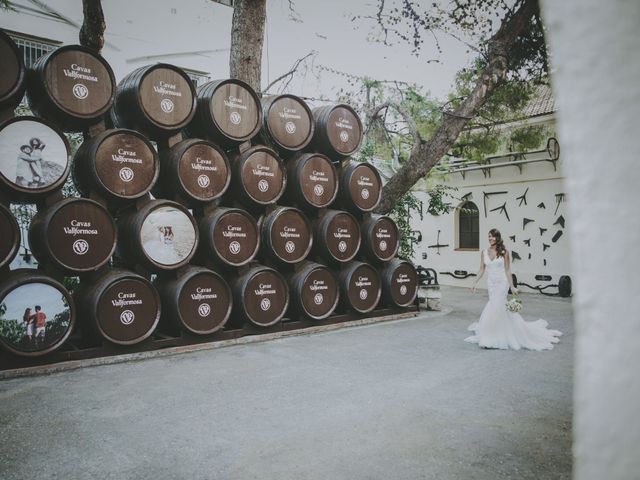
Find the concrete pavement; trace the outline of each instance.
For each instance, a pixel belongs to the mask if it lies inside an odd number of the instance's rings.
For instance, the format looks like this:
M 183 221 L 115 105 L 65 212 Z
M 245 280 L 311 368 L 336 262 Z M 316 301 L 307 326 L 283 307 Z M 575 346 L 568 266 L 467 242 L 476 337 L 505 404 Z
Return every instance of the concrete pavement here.
M 417 318 L 130 363 L 89 368 L 46 376 L 0 381 L 0 477 L 4 479 L 278 479 L 568 479 L 571 475 L 571 445 L 573 324 L 570 300 L 523 294 L 525 319 L 547 318 L 552 327 L 564 332 L 561 343 L 549 352 L 483 350 L 464 342 L 467 325 L 478 317 L 487 294 L 472 295 L 461 289 L 443 287 L 443 303 L 454 308 L 449 315 Z

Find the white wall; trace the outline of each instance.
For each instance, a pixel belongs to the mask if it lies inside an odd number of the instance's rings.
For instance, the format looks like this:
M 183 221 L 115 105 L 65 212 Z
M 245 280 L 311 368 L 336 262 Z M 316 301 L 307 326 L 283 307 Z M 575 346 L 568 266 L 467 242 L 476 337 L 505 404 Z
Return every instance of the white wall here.
M 637 220 L 637 194 L 640 183 L 640 169 L 638 165 L 638 137 L 640 130 L 640 2 L 620 0 L 544 0 L 542 4 L 548 39 L 553 53 L 555 94 L 559 107 L 559 132 L 567 164 L 567 187 L 570 198 L 569 208 L 572 220 L 568 230 L 573 246 L 571 253 L 576 289 L 574 304 L 576 335 L 574 406 L 574 477 L 579 480 L 616 480 L 640 478 L 640 382 L 637 369 L 640 362 L 640 316 L 636 302 L 640 288 L 640 256 L 636 253 L 640 240 L 640 224 Z

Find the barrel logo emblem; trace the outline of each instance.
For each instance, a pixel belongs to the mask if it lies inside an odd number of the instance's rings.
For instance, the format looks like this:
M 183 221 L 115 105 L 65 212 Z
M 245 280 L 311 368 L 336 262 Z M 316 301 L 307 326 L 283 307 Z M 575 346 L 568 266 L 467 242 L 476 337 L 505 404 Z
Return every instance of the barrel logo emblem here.
M 125 325 L 129 325 L 133 322 L 135 318 L 135 314 L 130 310 L 124 310 L 120 315 L 120 319 L 121 323 Z
M 239 242 L 237 241 L 232 241 L 229 245 L 229 249 L 231 253 L 235 255 L 241 252 L 241 246 Z
M 88 88 L 84 85 L 80 83 L 73 85 L 72 91 L 73 95 L 77 98 L 81 100 L 86 99 L 89 93 L 89 92 Z
M 363 188 L 361 191 L 361 197 L 366 200 L 367 199 L 369 198 L 370 194 L 369 190 L 367 188 Z
M 323 294 L 321 293 L 317 293 L 314 297 L 314 302 L 316 305 L 320 305 L 323 303 L 324 299 Z
M 258 188 L 262 193 L 267 192 L 269 189 L 269 184 L 267 180 L 263 179 L 261 179 L 258 183 Z
M 287 241 L 285 244 L 285 248 L 286 252 L 290 254 L 294 252 L 296 247 L 295 248 L 295 243 L 292 241 Z
M 162 110 L 166 113 L 171 113 L 174 109 L 174 104 L 172 100 L 166 98 L 162 100 L 160 104 Z
M 86 254 L 89 250 L 89 245 L 87 241 L 83 239 L 78 239 L 73 243 L 72 248 L 74 252 L 78 255 L 82 255 Z
M 406 285 L 401 285 L 400 290 L 400 294 L 404 296 L 405 295 L 406 295 L 408 290 Z
M 368 294 L 367 290 L 363 288 L 363 289 L 360 290 L 359 295 L 360 299 L 362 300 L 366 300 L 368 296 Z
M 271 305 L 271 301 L 267 298 L 263 298 L 260 303 L 260 308 L 264 311 L 266 311 L 270 309 Z
M 296 131 L 296 126 L 292 121 L 288 121 L 285 125 L 285 129 L 288 134 L 294 134 Z
M 210 180 L 208 176 L 206 175 L 200 175 L 199 177 L 198 175 L 197 181 L 198 185 L 202 188 L 207 188 L 210 184 Z
M 379 242 L 379 246 L 380 250 L 384 252 L 385 251 L 387 250 L 388 246 L 387 242 L 384 240 L 383 240 Z
M 119 176 L 122 181 L 127 183 L 133 180 L 134 176 L 134 173 L 132 169 L 128 167 L 123 167 L 119 172 Z
M 340 132 L 340 140 L 344 143 L 348 142 L 349 140 L 349 136 L 348 132 L 347 132 L 343 130 L 343 131 Z
M 338 243 L 338 250 L 342 253 L 346 252 L 347 248 L 347 243 L 343 240 Z
M 314 193 L 316 196 L 320 196 L 323 195 L 324 191 L 324 187 L 322 185 L 318 184 L 317 183 L 314 187 Z
M 230 113 L 230 117 L 229 118 L 231 123 L 235 125 L 239 125 L 241 123 L 242 119 L 240 113 L 236 111 L 234 111 Z
M 210 314 L 211 310 L 211 308 L 209 304 L 203 303 L 198 306 L 198 314 L 202 317 L 206 317 Z

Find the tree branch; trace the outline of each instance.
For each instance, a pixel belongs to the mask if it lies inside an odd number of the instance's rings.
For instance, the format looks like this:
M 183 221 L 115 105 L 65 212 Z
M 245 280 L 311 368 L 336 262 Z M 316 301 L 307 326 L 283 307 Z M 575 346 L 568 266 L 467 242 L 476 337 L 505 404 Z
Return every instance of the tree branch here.
M 404 109 L 401 105 L 396 102 L 389 100 L 374 107 L 367 113 L 371 123 L 377 116 L 378 118 L 380 112 L 389 108 L 394 108 L 402 117 L 406 123 L 411 134 L 414 140 L 414 146 L 423 143 L 423 140 L 419 132 L 416 122 Z
M 289 71 L 281 75 L 275 79 L 264 89 L 262 93 L 266 93 L 276 84 L 286 78 L 292 76 L 298 69 L 301 64 L 309 57 L 317 55 L 317 51 L 313 50 L 306 55 L 296 60 Z

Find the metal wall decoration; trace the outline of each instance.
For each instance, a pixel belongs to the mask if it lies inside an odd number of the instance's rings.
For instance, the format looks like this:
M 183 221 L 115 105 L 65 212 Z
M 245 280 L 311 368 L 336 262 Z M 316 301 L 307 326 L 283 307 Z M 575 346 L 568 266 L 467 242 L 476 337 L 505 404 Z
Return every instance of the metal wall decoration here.
M 487 218 L 487 198 L 491 196 L 505 194 L 509 193 L 507 191 L 487 192 L 483 192 L 483 202 L 485 218 Z
M 554 225 L 560 225 L 561 228 L 565 228 L 565 220 L 563 216 L 561 214 L 553 224 Z
M 535 222 L 535 220 L 531 219 L 525 217 L 524 219 L 523 217 L 523 231 L 529 223 Z
M 506 208 L 506 200 L 504 204 L 500 206 L 490 210 L 490 212 L 498 211 L 504 213 L 508 221 L 510 221 L 510 216 L 509 218 L 508 212 Z
M 455 270 L 454 272 L 442 271 L 439 273 L 442 275 L 448 275 L 454 277 L 452 278 L 461 279 L 465 279 L 469 277 L 473 277 L 478 276 L 474 273 L 469 273 L 465 270 Z
M 528 253 L 528 259 L 530 260 L 532 256 L 531 253 Z
M 511 235 L 513 236 L 509 236 L 510 240 L 513 242 L 517 241 L 516 240 L 516 235 Z
M 543 243 L 543 252 L 547 250 L 549 247 L 550 249 L 550 245 Z
M 460 199 L 461 201 L 466 202 L 471 200 L 472 198 L 472 192 L 468 192 L 467 194 L 463 195 Z
M 560 206 L 561 203 L 565 201 L 566 201 L 566 194 L 564 193 L 557 193 L 559 194 L 555 194 L 556 204 L 556 208 L 554 212 L 554 215 L 556 215 Z
M 530 247 L 531 245 L 531 239 L 527 239 L 523 241 L 524 244 Z
M 563 232 L 562 230 L 558 230 L 551 239 L 553 243 L 556 243 L 560 238 L 563 234 Z
M 549 229 L 543 227 L 539 227 L 541 237 L 545 232 Z
M 517 197 L 516 196 L 516 200 L 519 200 L 519 202 L 518 206 L 522 206 L 522 203 L 524 203 L 524 205 L 527 205 L 527 200 L 526 196 L 528 192 L 529 188 L 528 186 L 527 188 L 523 194 L 521 196 Z
M 546 266 L 547 266 L 547 261 L 545 258 L 543 261 L 543 265 Z
M 511 252 L 512 254 L 513 260 L 521 260 L 521 258 L 519 254 L 515 251 L 512 250 Z
M 542 209 L 546 209 L 546 207 L 544 203 L 545 202 L 541 202 L 541 203 L 537 205 L 537 207 Z
M 429 245 L 428 248 L 433 248 L 437 249 L 437 254 L 440 255 L 439 249 L 442 248 L 450 246 L 449 244 L 440 244 L 440 240 L 439 239 L 441 231 L 442 230 L 438 230 L 436 244 L 432 245 Z

